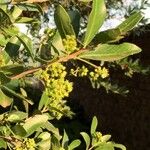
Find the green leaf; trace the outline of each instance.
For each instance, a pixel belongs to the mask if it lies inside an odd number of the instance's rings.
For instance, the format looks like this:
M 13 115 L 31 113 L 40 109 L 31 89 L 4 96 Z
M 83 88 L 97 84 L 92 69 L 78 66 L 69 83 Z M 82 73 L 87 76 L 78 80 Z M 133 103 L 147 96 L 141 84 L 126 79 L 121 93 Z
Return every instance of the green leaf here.
M 5 84 L 9 82 L 10 82 L 11 79 L 4 74 L 4 73 L 0 71 L 0 84 Z
M 59 142 L 62 136 L 59 134 L 59 132 L 58 128 L 54 127 L 52 123 L 51 125 L 51 123 L 47 121 L 42 127 L 42 128 L 47 130 L 52 133 L 54 133 L 52 134 L 56 136 L 54 137 L 56 137 Z
M 125 33 L 133 29 L 139 22 L 143 17 L 141 13 L 142 12 L 137 12 L 135 13 L 128 18 L 122 23 L 118 26 L 116 27 L 120 29 L 121 33 Z
M 3 85 L 0 85 L 1 89 L 5 91 L 13 96 L 17 97 L 17 98 L 22 100 L 32 105 L 33 105 L 33 102 L 22 95 L 17 93 L 9 88 Z
M 64 133 L 62 141 L 62 146 L 65 150 L 66 149 L 68 148 L 68 144 L 69 140 L 68 136 L 65 130 L 64 129 Z
M 42 96 L 40 100 L 38 109 L 40 110 L 45 106 L 46 107 L 47 106 L 49 101 L 50 101 L 48 95 L 47 96 L 46 92 L 43 92 Z
M 126 147 L 124 145 L 120 144 L 113 143 L 113 145 L 114 147 L 122 150 L 126 150 Z
M 33 45 L 32 41 L 29 37 L 22 33 L 19 33 L 17 36 L 18 38 L 21 42 L 25 48 L 28 53 L 31 57 L 33 60 L 34 55 L 33 57 Z
M 6 149 L 7 148 L 7 144 L 1 137 L 0 139 L 0 149 L 4 149 L 2 148 Z
M 71 23 L 71 20 L 68 14 L 64 8 L 60 5 L 59 4 L 56 8 L 54 15 L 54 19 L 58 30 L 62 38 L 62 39 L 66 38 L 66 35 L 75 35 L 73 27 Z
M 6 120 L 10 122 L 19 122 L 24 120 L 22 119 L 25 119 L 28 115 L 29 114 L 19 111 L 13 111 L 9 113 Z
M 90 138 L 88 134 L 84 132 L 79 133 L 81 134 L 86 144 L 86 150 L 88 150 L 91 142 L 90 143 Z
M 38 20 L 33 18 L 25 17 L 20 17 L 14 22 L 17 23 L 24 23 L 29 24 L 34 22 L 38 22 Z
M 110 43 L 118 41 L 124 37 L 123 35 L 122 37 L 122 34 L 119 28 L 115 28 L 117 29 L 111 29 L 104 31 L 101 32 L 96 35 L 93 41 L 94 41 L 94 44 L 105 43 Z
M 62 56 L 62 52 L 66 50 L 65 49 L 63 45 L 61 36 L 60 36 L 59 32 L 56 32 L 56 33 L 53 39 L 52 38 L 52 43 L 53 47 L 51 48 L 55 47 L 58 51 L 60 56 L 61 54 Z
M 6 11 L 7 7 L 7 3 L 11 2 L 8 0 L 0 0 L 0 8 Z
M 92 120 L 91 129 L 90 133 L 91 133 L 92 136 L 96 131 L 97 125 L 98 125 L 98 121 L 95 115 Z
M 17 37 L 15 36 L 13 37 L 11 37 L 5 48 L 5 50 L 8 54 L 10 57 L 14 57 L 18 56 L 19 52 L 19 47 L 20 49 L 21 44 Z
M 0 90 L 0 106 L 4 107 L 5 108 L 11 105 L 12 101 L 13 101 L 12 98 L 9 97 L 5 95 L 1 89 Z
M 38 137 L 38 139 L 41 141 L 37 143 L 37 145 L 38 149 L 45 150 L 43 149 L 48 150 L 49 150 L 51 146 L 51 137 L 50 133 L 46 132 L 41 133 Z
M 37 12 L 41 13 L 42 16 L 44 13 L 40 5 L 36 4 L 30 4 L 26 3 L 22 4 L 21 3 L 16 5 L 17 6 L 23 10 L 24 11 L 26 11 L 31 12 L 29 11 L 33 12 Z
M 24 66 L 23 66 L 19 64 L 14 64 L 12 65 L 7 65 L 0 67 L 0 71 L 4 73 L 9 76 L 10 75 L 16 75 L 23 72 L 25 70 Z
M 94 149 L 97 150 L 115 150 L 113 144 L 111 143 L 103 143 L 105 144 L 101 143 L 100 143 L 98 147 Z
M 79 140 L 75 140 L 68 146 L 68 150 L 73 150 L 78 147 L 81 143 L 81 141 Z
M 5 50 L 4 50 L 0 52 L 0 56 L 3 57 L 0 59 L 3 59 L 6 65 L 10 60 L 10 57 Z
M 26 120 L 23 126 L 23 127 L 26 131 L 27 133 L 26 137 L 27 137 L 32 134 L 37 130 L 43 126 L 48 120 L 48 116 L 43 114 L 44 115 L 35 115 L 35 116 L 30 118 Z
M 113 61 L 121 59 L 127 57 L 127 56 L 135 54 L 141 52 L 141 48 L 140 48 L 137 46 L 133 44 L 128 43 L 125 43 L 116 45 L 110 44 L 101 44 L 97 46 L 95 50 L 91 51 L 85 52 L 79 55 L 78 57 L 86 59 L 88 59 L 102 61 Z
M 86 47 L 92 40 L 97 33 L 100 28 L 102 25 L 105 19 L 106 15 L 106 9 L 104 0 L 93 0 L 92 11 L 90 14 L 88 21 L 87 30 L 85 34 L 84 42 L 83 43 L 84 47 Z
M 18 27 L 14 26 L 10 26 L 9 28 L 4 28 L 2 29 L 7 35 L 12 36 L 16 36 L 19 32 L 19 31 Z
M 8 42 L 6 38 L 3 34 L 0 33 L 0 46 L 5 46 L 7 43 Z
M 15 21 L 22 13 L 22 9 L 21 9 L 15 5 L 14 5 L 12 9 L 12 11 L 11 15 Z
M 104 142 L 106 142 L 110 140 L 111 136 L 112 135 L 105 135 L 101 137 L 101 141 Z
M 15 126 L 11 128 L 15 135 L 19 135 L 21 137 L 25 137 L 25 136 L 27 133 L 24 128 L 20 125 L 15 125 Z
M 0 7 L 0 23 L 1 21 L 0 28 L 2 28 L 8 26 L 12 24 L 11 18 L 7 12 Z
M 77 37 L 79 32 L 80 26 L 80 20 L 81 16 L 78 10 L 76 9 L 74 10 L 69 10 L 68 13 L 70 17 L 71 21 L 71 23 L 75 32 L 75 33 Z

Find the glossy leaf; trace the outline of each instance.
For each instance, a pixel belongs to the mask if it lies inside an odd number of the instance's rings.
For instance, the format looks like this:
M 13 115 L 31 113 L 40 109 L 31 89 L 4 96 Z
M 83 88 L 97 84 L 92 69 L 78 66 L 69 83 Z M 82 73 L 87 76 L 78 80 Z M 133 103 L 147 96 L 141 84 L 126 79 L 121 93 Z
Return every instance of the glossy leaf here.
M 128 31 L 133 29 L 139 22 L 143 17 L 141 13 L 142 12 L 137 12 L 135 13 L 128 18 L 118 26 L 116 27 L 120 29 L 121 33 L 125 33 L 128 32 Z
M 79 140 L 75 140 L 68 146 L 68 150 L 73 150 L 78 147 L 81 143 L 81 141 Z
M 22 33 L 19 33 L 17 36 L 18 38 L 21 42 L 25 48 L 28 53 L 31 57 L 33 60 L 34 55 L 33 57 L 33 45 L 32 41 L 29 37 Z
M 81 134 L 86 144 L 86 150 L 88 150 L 91 142 L 90 139 L 89 135 L 85 132 L 81 132 L 80 134 Z
M 27 133 L 26 137 L 30 135 L 40 128 L 40 127 L 44 126 L 42 125 L 48 121 L 48 116 L 46 115 L 35 115 L 35 116 L 30 118 L 26 120 L 23 126 Z
M 59 4 L 56 8 L 54 15 L 54 19 L 58 30 L 62 38 L 62 39 L 66 38 L 66 35 L 75 35 L 73 27 L 71 23 L 71 20 L 68 14 L 64 8 L 60 5 Z
M 0 106 L 4 107 L 5 108 L 11 105 L 12 101 L 13 101 L 12 98 L 9 97 L 5 95 L 1 89 L 0 90 Z
M 92 11 L 90 14 L 88 21 L 87 29 L 84 40 L 83 44 L 85 48 L 88 44 L 89 44 L 97 33 L 100 28 L 102 25 L 105 19 L 106 15 L 106 9 L 104 0 L 93 0 Z
M 79 55 L 80 58 L 95 60 L 102 61 L 113 61 L 121 59 L 127 57 L 127 56 L 135 54 L 141 52 L 141 49 L 137 46 L 133 44 L 128 43 L 125 43 L 117 45 L 109 44 L 101 44 L 97 46 L 95 50 L 91 51 L 85 52 Z

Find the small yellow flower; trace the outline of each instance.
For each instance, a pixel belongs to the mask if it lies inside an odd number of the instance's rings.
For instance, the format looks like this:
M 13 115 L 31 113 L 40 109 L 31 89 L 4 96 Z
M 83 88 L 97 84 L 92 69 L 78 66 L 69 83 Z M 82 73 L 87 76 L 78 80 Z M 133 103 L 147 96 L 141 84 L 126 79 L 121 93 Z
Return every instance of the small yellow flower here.
M 63 40 L 63 44 L 65 48 L 65 50 L 69 53 L 70 53 L 74 52 L 77 48 L 77 44 L 76 39 L 74 35 L 67 35 L 65 40 L 64 38 Z
M 101 76 L 103 79 L 109 76 L 109 74 L 108 69 L 106 69 L 105 67 L 102 69 Z

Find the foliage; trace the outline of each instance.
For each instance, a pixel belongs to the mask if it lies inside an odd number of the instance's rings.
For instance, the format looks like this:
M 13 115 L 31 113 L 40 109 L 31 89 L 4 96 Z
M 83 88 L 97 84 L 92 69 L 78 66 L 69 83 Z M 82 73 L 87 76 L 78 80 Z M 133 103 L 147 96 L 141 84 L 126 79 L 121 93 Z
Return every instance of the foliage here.
M 51 124 L 51 120 L 60 119 L 63 117 L 73 117 L 74 114 L 67 105 L 67 101 L 65 100 L 73 89 L 73 83 L 69 81 L 70 73 L 79 77 L 88 76 L 92 83 L 96 82 L 105 87 L 107 91 L 111 90 L 111 84 L 106 84 L 109 80 L 109 68 L 105 65 L 104 61 L 109 62 L 115 61 L 140 52 L 141 50 L 138 46 L 128 43 L 116 44 L 128 31 L 132 30 L 137 23 L 142 19 L 141 13 L 137 12 L 131 16 L 122 23 L 117 28 L 109 30 L 103 32 L 99 32 L 99 29 L 102 25 L 106 17 L 106 7 L 104 1 L 93 0 L 92 5 L 92 9 L 87 22 L 87 28 L 82 37 L 79 33 L 80 29 L 80 17 L 78 17 L 78 26 L 70 15 L 78 12 L 76 10 L 72 10 L 68 13 L 66 9 L 59 3 L 54 3 L 55 8 L 54 17 L 56 28 L 54 29 L 47 28 L 38 40 L 38 42 L 35 42 L 34 36 L 21 33 L 16 24 L 22 23 L 31 25 L 40 24 L 40 20 L 36 19 L 45 13 L 38 4 L 32 4 L 33 1 L 22 2 L 14 1 L 10 2 L 4 0 L 0 0 L 1 3 L 0 8 L 0 64 L 0 105 L 2 109 L 0 117 L 0 148 L 20 150 L 24 149 L 31 150 L 37 149 L 66 150 L 72 150 L 79 146 L 82 142 L 78 139 L 70 142 L 66 132 L 61 136 L 58 129 Z M 110 135 L 103 135 L 99 132 L 96 131 L 97 125 L 97 120 L 95 116 L 92 122 L 90 136 L 84 132 L 80 132 L 86 144 L 86 149 L 89 150 L 95 149 L 96 150 L 114 150 L 116 147 L 124 150 L 127 149 L 122 145 L 109 141 Z M 69 64 L 74 65 L 78 60 L 87 66 L 70 68 Z M 96 65 L 91 61 L 95 60 L 101 62 L 101 65 Z M 84 0 L 80 2 L 86 4 Z M 30 14 L 31 16 L 27 16 L 24 14 Z M 36 17 L 33 16 L 36 12 Z

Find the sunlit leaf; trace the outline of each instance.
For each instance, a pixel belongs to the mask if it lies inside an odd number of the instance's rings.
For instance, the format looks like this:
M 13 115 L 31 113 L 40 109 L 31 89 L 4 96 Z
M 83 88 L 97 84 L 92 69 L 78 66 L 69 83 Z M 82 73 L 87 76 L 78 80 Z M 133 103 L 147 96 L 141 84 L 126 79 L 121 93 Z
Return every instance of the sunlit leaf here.
M 42 149 L 45 150 L 43 149 L 47 150 L 50 149 L 51 145 L 51 137 L 50 133 L 46 132 L 41 133 L 38 137 L 38 139 L 41 141 L 37 143 L 37 145 L 38 149 Z
M 96 117 L 94 116 L 92 120 L 91 129 L 90 133 L 91 133 L 92 136 L 96 131 L 97 125 L 98 125 L 98 121 Z
M 115 28 L 119 28 L 121 32 L 121 33 L 125 33 L 133 29 L 139 22 L 143 17 L 141 13 L 142 12 L 137 12 L 135 13 L 128 18 L 118 26 Z
M 75 140 L 68 146 L 68 150 L 73 150 L 78 147 L 81 143 L 81 141 L 79 140 Z
M 83 45 L 84 43 L 84 47 L 86 47 L 92 40 L 102 25 L 105 19 L 106 15 L 106 9 L 104 0 L 93 0 L 92 11 L 90 14 L 88 21 L 87 29 L 84 40 Z
M 7 119 L 7 121 L 12 122 L 19 122 L 26 118 L 28 115 L 27 113 L 19 111 L 13 111 L 9 113 Z
M 0 106 L 4 107 L 5 108 L 11 105 L 12 101 L 13 101 L 12 98 L 9 97 L 5 95 L 1 89 L 0 90 Z
M 46 107 L 47 106 L 49 101 L 50 101 L 48 96 L 45 91 L 44 93 L 43 91 L 43 93 L 40 100 L 38 109 L 41 110 L 43 107 L 44 105 Z
M 141 52 L 141 48 L 140 48 L 137 46 L 133 44 L 128 43 L 125 43 L 116 45 L 110 44 L 101 44 L 96 47 L 95 50 L 90 51 L 86 52 L 83 53 L 78 56 L 81 58 L 94 60 L 103 61 L 113 61 L 121 59 L 127 57 L 127 56 L 135 54 Z
M 67 149 L 69 140 L 68 136 L 65 130 L 64 129 L 64 133 L 62 141 L 62 147 L 65 149 Z
M 86 144 L 86 150 L 88 150 L 91 142 L 90 139 L 89 135 L 85 132 L 81 132 L 80 134 L 81 134 Z
M 35 132 L 37 130 L 41 127 L 44 126 L 42 125 L 48 121 L 48 116 L 43 114 L 44 115 L 35 115 L 35 116 L 30 118 L 26 120 L 23 126 L 24 129 L 26 130 L 27 134 L 26 136 L 28 136 Z

